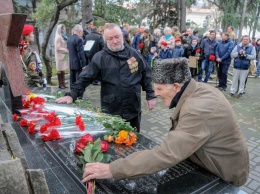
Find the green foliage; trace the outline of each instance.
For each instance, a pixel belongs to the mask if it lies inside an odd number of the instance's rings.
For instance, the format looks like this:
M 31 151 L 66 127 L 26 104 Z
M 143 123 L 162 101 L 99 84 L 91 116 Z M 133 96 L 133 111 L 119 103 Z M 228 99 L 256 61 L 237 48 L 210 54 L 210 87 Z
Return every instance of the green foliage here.
M 49 24 L 52 16 L 55 10 L 57 5 L 55 1 L 51 0 L 41 0 L 41 1 L 38 5 L 36 9 L 36 12 L 32 14 L 32 18 L 36 21 L 36 26 L 39 27 L 40 25 L 44 27 L 47 27 Z

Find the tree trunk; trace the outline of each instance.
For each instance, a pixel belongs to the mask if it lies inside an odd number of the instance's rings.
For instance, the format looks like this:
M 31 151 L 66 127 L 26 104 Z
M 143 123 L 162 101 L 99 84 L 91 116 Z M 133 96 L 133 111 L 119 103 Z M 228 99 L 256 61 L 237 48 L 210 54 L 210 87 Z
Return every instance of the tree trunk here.
M 91 19 L 92 17 L 93 19 L 93 15 L 92 6 L 93 8 L 92 0 L 81 0 L 82 10 L 82 26 L 84 30 L 86 23 L 86 21 Z
M 35 37 L 38 50 L 38 54 L 39 53 L 41 52 L 39 38 L 39 31 L 37 27 L 35 27 L 35 32 L 34 30 L 35 34 Z M 32 0 L 31 3 L 32 3 L 33 13 L 37 12 L 36 11 L 36 0 Z
M 46 52 L 50 36 L 53 30 L 53 29 L 57 23 L 59 19 L 60 11 L 67 6 L 77 2 L 77 0 L 66 0 L 59 3 L 57 3 L 57 5 L 55 9 L 54 13 L 51 18 L 51 20 L 46 32 L 45 38 L 41 46 L 41 52 L 40 52 L 46 67 L 47 74 L 46 77 L 48 83 L 51 84 L 52 84 L 51 80 L 52 74 L 52 64 L 50 63 L 50 59 Z
M 82 14 L 82 26 L 84 30 L 85 26 L 85 25 L 88 18 L 87 17 L 87 1 L 89 0 L 81 0 Z
M 238 38 L 240 41 L 241 37 L 244 24 L 245 14 L 247 6 L 247 0 L 244 0 L 244 2 L 242 16 L 240 25 Z
M 186 5 L 184 0 L 182 0 L 181 3 L 180 8 L 181 6 L 181 15 L 180 20 L 181 18 L 180 27 L 180 31 L 185 30 L 186 26 Z
M 255 18 L 253 26 L 253 32 L 252 37 L 255 37 L 256 31 L 257 26 L 259 17 L 260 15 L 260 2 L 257 7 L 258 7 L 257 10 L 256 18 Z

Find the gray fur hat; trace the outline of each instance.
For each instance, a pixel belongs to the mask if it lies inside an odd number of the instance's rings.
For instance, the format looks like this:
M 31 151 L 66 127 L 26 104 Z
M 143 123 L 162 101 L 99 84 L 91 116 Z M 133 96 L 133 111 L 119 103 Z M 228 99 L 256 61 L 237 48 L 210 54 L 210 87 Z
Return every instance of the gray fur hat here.
M 183 83 L 184 83 L 191 80 L 191 75 L 190 70 L 188 66 L 188 60 L 185 58 L 174 58 L 170 59 L 156 60 L 155 63 L 153 71 L 153 79 L 154 83 L 163 84 Z

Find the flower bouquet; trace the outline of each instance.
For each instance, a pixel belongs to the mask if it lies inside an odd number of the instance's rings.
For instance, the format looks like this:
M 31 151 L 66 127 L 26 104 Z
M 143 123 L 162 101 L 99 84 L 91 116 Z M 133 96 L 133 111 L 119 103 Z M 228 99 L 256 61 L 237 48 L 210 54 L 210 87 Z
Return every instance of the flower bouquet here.
M 95 142 L 93 136 L 89 135 L 91 134 L 87 134 L 83 136 L 76 142 L 74 150 L 78 155 L 79 160 L 83 167 L 82 169 L 84 173 L 85 165 L 86 163 L 99 162 L 108 163 L 110 160 L 111 156 L 108 154 L 104 154 L 108 149 L 108 143 L 105 141 L 101 141 L 99 137 Z M 88 194 L 94 194 L 95 190 L 95 180 L 92 180 L 88 182 L 86 186 Z
M 131 126 L 129 122 L 125 122 L 122 118 L 117 118 L 111 122 L 103 122 L 103 126 L 108 129 L 107 133 L 105 134 L 104 139 L 109 142 L 114 142 L 118 144 L 124 144 L 128 146 L 132 145 L 132 144 L 136 143 L 137 139 L 136 130 Z

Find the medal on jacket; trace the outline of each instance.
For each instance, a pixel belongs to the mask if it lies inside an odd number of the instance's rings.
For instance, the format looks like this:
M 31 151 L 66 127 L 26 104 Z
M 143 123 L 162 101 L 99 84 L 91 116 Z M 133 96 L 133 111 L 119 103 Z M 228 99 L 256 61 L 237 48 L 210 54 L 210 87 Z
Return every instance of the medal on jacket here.
M 131 73 L 133 73 L 137 71 L 138 71 L 138 63 L 134 57 L 131 57 L 131 58 L 127 60 L 128 65 Z

